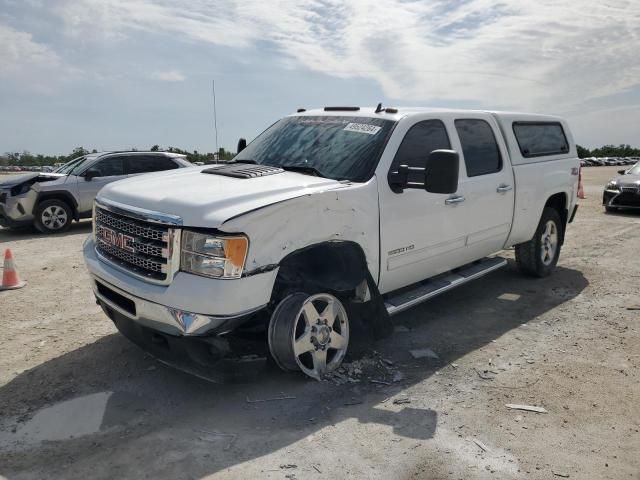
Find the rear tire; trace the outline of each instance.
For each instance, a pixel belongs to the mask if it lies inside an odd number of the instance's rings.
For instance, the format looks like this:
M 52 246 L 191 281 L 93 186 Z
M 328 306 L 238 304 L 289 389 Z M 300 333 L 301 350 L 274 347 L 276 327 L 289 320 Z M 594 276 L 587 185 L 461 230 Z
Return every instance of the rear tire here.
M 515 246 L 515 256 L 517 265 L 522 272 L 528 275 L 542 278 L 550 275 L 554 270 L 557 264 L 561 248 L 560 241 L 562 237 L 562 225 L 559 213 L 553 208 L 546 207 L 543 211 L 540 221 L 533 238 L 529 241 Z
M 617 207 L 605 206 L 605 211 L 608 213 L 613 213 L 618 212 L 618 208 Z
M 40 233 L 50 234 L 61 233 L 68 230 L 73 219 L 73 212 L 70 206 L 64 201 L 56 199 L 42 201 L 36 208 L 35 213 L 35 226 Z

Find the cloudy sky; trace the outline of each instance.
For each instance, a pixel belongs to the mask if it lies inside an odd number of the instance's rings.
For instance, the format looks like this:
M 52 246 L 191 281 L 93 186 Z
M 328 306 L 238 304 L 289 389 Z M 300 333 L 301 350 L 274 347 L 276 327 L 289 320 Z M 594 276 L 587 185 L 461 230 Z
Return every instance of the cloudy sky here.
M 254 137 L 270 123 L 300 107 L 348 104 L 376 106 L 374 104 L 517 110 L 559 114 L 568 117 L 578 143 L 592 147 L 607 143 L 640 145 L 640 1 L 636 0 L 377 0 L 0 0 L 0 152 L 27 150 L 40 153 L 65 153 L 80 145 L 101 150 L 171 145 L 203 151 L 214 151 L 212 80 L 216 81 L 219 145 L 233 150 L 239 136 Z

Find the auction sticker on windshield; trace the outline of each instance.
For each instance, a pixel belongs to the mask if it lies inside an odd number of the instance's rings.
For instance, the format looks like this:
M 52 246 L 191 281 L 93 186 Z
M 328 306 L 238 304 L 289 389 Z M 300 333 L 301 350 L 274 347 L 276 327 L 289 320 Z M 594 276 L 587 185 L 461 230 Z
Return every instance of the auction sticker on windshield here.
M 377 134 L 381 129 L 381 127 L 368 124 L 356 123 L 348 123 L 344 129 L 344 131 L 356 132 L 368 134 L 373 135 Z

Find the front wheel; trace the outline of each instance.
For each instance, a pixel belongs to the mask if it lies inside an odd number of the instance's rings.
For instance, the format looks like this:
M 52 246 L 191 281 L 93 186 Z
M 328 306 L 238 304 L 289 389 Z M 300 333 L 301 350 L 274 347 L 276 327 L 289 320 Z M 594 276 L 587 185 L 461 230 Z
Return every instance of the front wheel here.
M 55 199 L 42 201 L 37 207 L 35 214 L 35 227 L 42 233 L 60 233 L 68 230 L 71 224 L 73 212 L 67 203 L 61 200 Z
M 346 311 L 339 299 L 328 293 L 309 295 L 305 293 L 295 293 L 283 299 L 278 305 L 272 315 L 269 326 L 268 339 L 270 352 L 278 366 L 284 370 L 300 370 L 309 377 L 320 380 L 327 374 L 339 368 L 346 354 L 349 341 L 349 323 Z
M 526 274 L 538 277 L 545 277 L 551 274 L 557 265 L 561 247 L 561 238 L 562 226 L 560 217 L 556 209 L 550 208 L 545 208 L 534 236 L 530 241 L 515 246 L 515 256 L 517 264 L 521 271 Z

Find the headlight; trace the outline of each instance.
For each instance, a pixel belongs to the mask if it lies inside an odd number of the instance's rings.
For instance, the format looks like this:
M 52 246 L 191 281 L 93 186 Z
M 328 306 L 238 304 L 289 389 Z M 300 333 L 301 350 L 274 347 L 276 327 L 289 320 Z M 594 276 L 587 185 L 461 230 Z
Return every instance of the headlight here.
M 606 187 L 606 190 L 612 190 L 619 191 L 620 189 L 619 185 L 614 181 L 612 181 L 608 183 Z
M 181 270 L 206 277 L 227 279 L 238 278 L 242 275 L 248 249 L 248 238 L 244 236 L 219 236 L 189 231 L 183 231 L 182 237 Z

